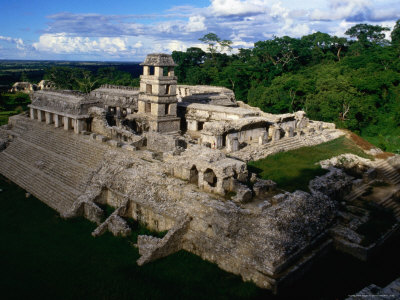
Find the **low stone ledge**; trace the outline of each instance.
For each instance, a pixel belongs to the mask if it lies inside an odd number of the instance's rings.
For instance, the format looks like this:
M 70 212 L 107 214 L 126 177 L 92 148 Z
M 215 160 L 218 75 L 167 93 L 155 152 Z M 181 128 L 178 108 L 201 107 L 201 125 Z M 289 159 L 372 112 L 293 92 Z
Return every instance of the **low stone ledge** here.
M 122 146 L 121 148 L 129 151 L 133 151 L 132 152 L 137 150 L 137 148 L 135 146 L 131 145 L 122 145 Z
M 121 147 L 121 142 L 114 140 L 108 140 L 107 143 L 111 146 L 116 148 Z
M 183 238 L 188 229 L 191 218 L 189 217 L 184 217 L 176 222 L 175 226 L 168 231 L 167 235 L 162 238 L 162 239 L 150 236 L 144 235 L 139 235 L 138 237 L 137 246 L 139 250 L 139 254 L 142 256 L 137 260 L 139 266 L 174 253 L 182 249 L 183 242 Z
M 116 214 L 112 214 L 99 226 L 92 232 L 92 236 L 96 237 L 101 235 L 105 233 L 107 230 L 111 232 L 114 236 L 121 236 L 125 237 L 129 235 L 131 232 L 131 228 L 130 228 L 125 220 Z
M 95 138 L 96 140 L 101 142 L 105 142 L 109 139 L 108 138 L 102 135 L 96 135 Z

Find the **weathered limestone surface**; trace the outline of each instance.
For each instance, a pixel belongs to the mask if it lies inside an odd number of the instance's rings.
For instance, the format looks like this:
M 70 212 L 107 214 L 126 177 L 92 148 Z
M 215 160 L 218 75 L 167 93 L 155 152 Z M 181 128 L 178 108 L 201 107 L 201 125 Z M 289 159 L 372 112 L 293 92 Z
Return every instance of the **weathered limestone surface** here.
M 372 284 L 364 288 L 355 294 L 350 296 L 351 297 L 346 298 L 346 300 L 352 300 L 375 299 L 379 300 L 388 299 L 400 299 L 400 278 L 398 278 L 392 282 L 385 287 L 382 288 L 374 284 Z
M 137 262 L 139 266 L 149 262 L 169 255 L 182 249 L 183 242 L 183 238 L 188 228 L 189 222 L 192 220 L 188 217 L 184 217 L 177 221 L 173 228 L 170 229 L 166 236 L 161 239 L 155 237 L 144 235 L 138 235 L 137 247 L 139 248 L 139 253 L 141 256 Z
M 236 100 L 233 91 L 223 87 L 211 86 L 199 86 L 181 85 L 177 85 L 177 94 L 179 102 L 194 103 L 198 103 L 214 105 L 225 106 L 237 106 Z
M 348 175 L 342 170 L 334 168 L 330 168 L 328 173 L 323 176 L 318 177 L 310 181 L 309 188 L 312 193 L 318 193 L 316 192 L 322 193 L 333 199 L 341 200 L 343 197 L 351 191 L 353 183 L 354 178 Z
M 15 82 L 10 90 L 10 92 L 20 92 L 29 93 L 35 90 L 36 90 L 37 87 L 36 84 L 32 84 L 28 82 Z
M 103 85 L 99 88 L 94 90 L 90 93 L 93 98 L 97 98 L 102 100 L 104 106 L 112 107 L 129 108 L 133 110 L 138 110 L 137 102 L 139 93 L 139 89 L 137 88 L 121 86 L 116 86 L 106 84 L 108 85 Z
M 32 107 L 39 107 L 46 111 L 57 112 L 64 115 L 87 115 L 89 107 L 101 105 L 99 99 L 92 98 L 82 93 L 75 91 L 65 91 L 45 90 L 37 91 L 31 95 Z

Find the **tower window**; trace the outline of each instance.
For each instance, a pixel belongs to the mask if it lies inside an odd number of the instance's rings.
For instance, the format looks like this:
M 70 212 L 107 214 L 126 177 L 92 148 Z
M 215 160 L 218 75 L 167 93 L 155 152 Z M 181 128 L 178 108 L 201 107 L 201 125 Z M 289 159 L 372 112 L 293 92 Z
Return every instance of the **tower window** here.
M 170 104 L 165 104 L 165 115 L 168 115 L 169 113 Z
M 149 75 L 154 75 L 155 74 L 155 70 L 154 66 L 149 66 Z
M 151 113 L 151 103 L 149 102 L 148 101 L 145 105 L 145 112 L 147 113 Z
M 152 85 L 148 84 L 146 84 L 146 93 L 148 94 L 152 94 Z
M 170 86 L 168 83 L 166 86 L 166 94 L 170 94 Z

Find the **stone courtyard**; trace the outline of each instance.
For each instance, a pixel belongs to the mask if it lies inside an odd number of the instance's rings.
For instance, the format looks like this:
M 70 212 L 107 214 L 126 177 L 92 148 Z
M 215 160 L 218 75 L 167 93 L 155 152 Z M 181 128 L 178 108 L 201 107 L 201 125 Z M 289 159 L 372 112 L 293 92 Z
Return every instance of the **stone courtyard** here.
M 400 188 L 400 161 L 397 156 L 389 160 L 363 161 L 360 157 L 352 158 L 353 166 L 341 166 L 343 158 L 321 163 L 330 172 L 310 182 L 310 192 L 298 191 L 291 193 L 278 190 L 274 182 L 258 178 L 247 169 L 247 162 L 280 152 L 323 143 L 346 134 L 332 124 L 310 120 L 303 111 L 279 115 L 268 114 L 235 99 L 234 93 L 228 89 L 219 87 L 178 85 L 174 71 L 175 63 L 169 54 L 149 54 L 143 64 L 140 88 L 105 85 L 87 94 L 43 88 L 32 93 L 29 115 L 22 114 L 10 118 L 10 123 L 0 128 L 0 172 L 67 218 L 83 216 L 98 224 L 94 237 L 110 230 L 115 235 L 126 235 L 131 232 L 126 218 L 131 218 L 156 231 L 168 231 L 164 238 L 140 235 L 137 244 L 141 257 L 137 263 L 141 265 L 183 249 L 214 263 L 224 270 L 237 274 L 263 288 L 277 290 L 302 274 L 301 270 L 333 246 L 362 258 L 366 250 L 359 245 L 350 225 L 341 221 L 338 215 L 343 217 L 341 200 L 351 201 L 364 192 L 373 181 L 380 179 L 389 181 L 394 190 L 382 200 L 400 217 L 400 205 L 392 199 Z M 360 167 L 361 181 L 347 174 L 344 169 Z M 101 207 L 106 204 L 115 208 L 114 212 L 104 220 L 104 212 Z

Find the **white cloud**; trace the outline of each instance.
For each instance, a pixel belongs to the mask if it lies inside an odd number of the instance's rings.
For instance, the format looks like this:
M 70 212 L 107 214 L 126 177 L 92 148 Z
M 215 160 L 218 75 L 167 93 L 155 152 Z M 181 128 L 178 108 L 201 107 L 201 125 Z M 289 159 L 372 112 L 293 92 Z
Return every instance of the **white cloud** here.
M 186 30 L 189 32 L 194 32 L 203 31 L 207 29 L 206 25 L 205 24 L 205 18 L 206 17 L 197 15 L 198 16 L 191 16 L 189 19 L 189 21 L 186 27 Z
M 41 35 L 38 42 L 33 44 L 33 48 L 42 52 L 50 52 L 59 54 L 66 53 L 78 53 L 103 52 L 107 54 L 116 54 L 119 52 L 126 52 L 128 49 L 127 40 L 126 38 L 116 37 L 111 38 L 109 37 L 94 38 L 69 36 L 65 33 L 60 33 L 58 34 L 45 34 Z
M 3 36 L 0 36 L 0 40 L 12 43 L 16 45 L 17 49 L 21 50 L 25 50 L 25 46 L 23 40 L 20 38 L 15 38 Z
M 217 16 L 222 16 L 243 15 L 260 14 L 265 12 L 268 6 L 268 1 L 262 0 L 242 0 L 244 1 L 238 0 L 211 0 L 210 8 L 213 14 Z
M 329 9 L 325 10 L 317 9 L 311 12 L 311 19 L 316 20 L 335 20 L 346 19 L 352 17 L 359 17 L 367 15 L 371 6 L 371 1 L 367 0 L 329 0 Z
M 346 30 L 357 23 L 371 23 L 375 25 L 393 26 L 394 22 L 400 15 L 400 6 L 398 0 L 330 0 L 318 1 L 278 0 L 211 0 L 208 7 L 181 6 L 172 8 L 163 14 L 143 15 L 111 15 L 60 13 L 49 16 L 48 26 L 32 45 L 24 43 L 21 39 L 0 36 L 0 41 L 16 45 L 6 51 L 11 54 L 14 48 L 46 58 L 54 54 L 55 58 L 73 57 L 119 59 L 118 58 L 140 60 L 149 52 L 170 52 L 176 50 L 184 51 L 189 47 L 199 47 L 204 49 L 208 46 L 199 43 L 199 38 L 209 32 L 214 32 L 222 39 L 231 39 L 234 53 L 240 48 L 252 47 L 255 42 L 278 36 L 300 37 L 318 31 L 343 36 Z

